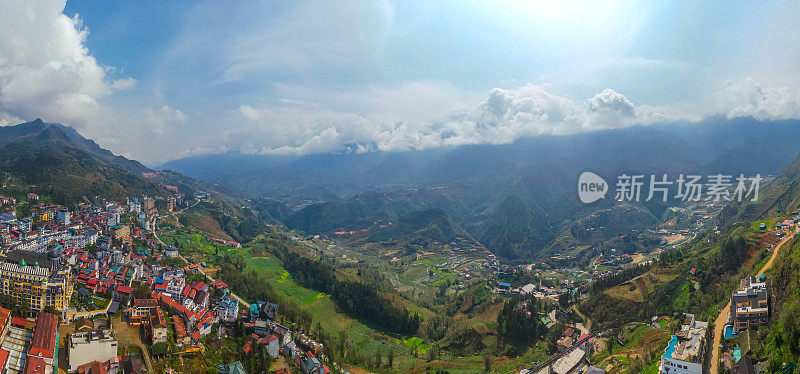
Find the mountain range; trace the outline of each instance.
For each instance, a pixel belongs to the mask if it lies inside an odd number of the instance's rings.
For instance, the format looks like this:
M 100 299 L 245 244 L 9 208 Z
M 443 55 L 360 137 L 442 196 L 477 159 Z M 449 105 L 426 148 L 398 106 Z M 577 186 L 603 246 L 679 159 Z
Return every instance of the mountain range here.
M 749 118 L 710 118 L 700 123 L 672 123 L 563 135 L 545 135 L 522 139 L 504 145 L 471 145 L 404 152 L 378 152 L 292 156 L 225 154 L 193 157 L 171 161 L 157 168 L 174 170 L 199 178 L 271 207 L 270 218 L 276 210 L 287 227 L 314 233 L 326 233 L 337 229 L 362 228 L 378 220 L 391 220 L 410 212 L 440 208 L 459 226 L 495 253 L 506 258 L 524 258 L 565 249 L 564 242 L 573 247 L 578 243 L 564 238 L 583 217 L 615 205 L 611 194 L 594 204 L 582 204 L 577 198 L 577 179 L 582 171 L 592 171 L 613 185 L 618 175 L 685 174 L 776 174 L 794 159 L 800 147 L 800 121 L 793 120 L 762 122 Z M 631 222 L 642 222 L 644 226 L 658 221 L 673 201 L 636 204 L 638 208 L 630 210 L 635 216 L 611 222 L 609 236 L 629 232 Z

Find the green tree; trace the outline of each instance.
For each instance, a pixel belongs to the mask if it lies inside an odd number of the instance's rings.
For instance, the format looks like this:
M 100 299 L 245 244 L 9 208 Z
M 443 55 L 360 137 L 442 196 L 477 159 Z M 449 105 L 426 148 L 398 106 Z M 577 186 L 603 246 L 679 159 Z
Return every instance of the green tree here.
M 151 349 L 152 354 L 157 357 L 161 357 L 165 356 L 168 352 L 169 348 L 168 344 L 165 342 L 160 342 L 155 344 L 154 344 Z
M 133 295 L 135 299 L 140 299 L 151 298 L 151 293 L 150 288 L 148 284 L 144 282 L 141 282 L 134 291 Z

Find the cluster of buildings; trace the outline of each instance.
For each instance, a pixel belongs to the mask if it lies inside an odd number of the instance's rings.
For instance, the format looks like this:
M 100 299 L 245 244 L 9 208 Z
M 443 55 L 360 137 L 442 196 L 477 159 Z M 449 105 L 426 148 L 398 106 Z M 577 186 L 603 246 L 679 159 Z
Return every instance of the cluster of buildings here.
M 57 364 L 58 356 L 58 347 L 56 343 L 58 339 L 58 316 L 45 312 L 39 313 L 38 318 L 25 318 L 18 316 L 12 316 L 10 310 L 0 308 L 0 352 L 0 364 L 3 373 L 16 374 L 52 373 Z
M 277 323 L 276 320 L 278 305 L 273 303 L 258 301 L 251 304 L 248 311 L 250 322 L 244 325 L 247 329 L 253 331 L 243 350 L 247 353 L 257 344 L 265 345 L 266 350 L 271 357 L 276 358 L 281 354 L 294 360 L 297 366 L 306 374 L 326 374 L 331 372 L 325 364 L 321 363 L 318 357 L 321 353 L 323 346 L 306 335 L 301 333 L 294 337 L 292 331 L 287 327 Z
M 226 294 L 228 287 L 224 282 L 217 281 L 209 285 L 202 281 L 193 282 L 186 276 L 192 274 L 196 267 L 174 268 L 155 266 L 145 271 L 146 283 L 150 290 L 150 298 L 140 299 L 134 298 L 130 303 L 130 308 L 124 309 L 129 324 L 135 326 L 143 326 L 148 343 L 155 344 L 166 340 L 168 328 L 166 320 L 166 313 L 170 313 L 175 329 L 177 341 L 181 347 L 191 344 L 197 344 L 201 338 L 212 331 L 212 325 L 220 321 L 219 315 L 225 316 L 231 313 L 226 309 L 215 308 L 211 301 L 211 295 L 214 289 Z M 227 307 L 235 309 L 234 315 L 238 314 L 238 305 L 227 303 Z M 230 299 L 225 295 L 221 301 Z
M 124 354 L 120 356 L 119 343 L 116 339 L 110 321 L 105 323 L 101 322 L 95 327 L 95 322 L 89 319 L 78 319 L 75 323 L 75 332 L 70 334 L 65 347 L 66 351 L 67 365 L 61 365 L 66 368 L 68 373 L 89 374 L 145 374 L 147 370 L 140 357 L 134 354 Z

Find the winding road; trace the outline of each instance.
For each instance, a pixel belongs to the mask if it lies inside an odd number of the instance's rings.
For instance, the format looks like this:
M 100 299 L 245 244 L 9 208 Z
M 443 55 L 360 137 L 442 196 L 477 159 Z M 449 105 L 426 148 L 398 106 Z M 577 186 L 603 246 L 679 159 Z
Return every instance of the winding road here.
M 249 309 L 250 304 L 240 297 L 231 291 L 229 295 L 238 302 L 245 307 Z M 157 230 L 157 219 L 155 219 L 153 227 L 153 234 L 157 242 L 163 246 L 167 245 L 158 237 Z M 198 204 L 201 201 L 197 198 L 194 204 L 179 211 L 170 213 L 174 216 Z M 212 276 L 204 272 L 203 267 L 198 267 L 199 272 L 202 274 L 212 282 L 216 281 Z M 190 264 L 189 261 L 184 258 L 183 255 L 179 253 L 179 258 L 183 261 L 188 265 Z
M 714 322 L 714 340 L 711 349 L 711 361 L 710 374 L 719 374 L 719 360 L 720 354 L 719 349 L 722 337 L 724 334 L 724 328 L 727 323 L 731 305 L 729 300 L 727 304 L 722 310 Z M 759 276 L 771 268 L 776 257 L 779 251 L 785 243 L 795 235 L 788 235 L 782 239 L 774 249 L 772 255 L 768 261 L 760 270 L 756 275 Z M 800 232 L 800 228 L 796 228 L 793 234 Z

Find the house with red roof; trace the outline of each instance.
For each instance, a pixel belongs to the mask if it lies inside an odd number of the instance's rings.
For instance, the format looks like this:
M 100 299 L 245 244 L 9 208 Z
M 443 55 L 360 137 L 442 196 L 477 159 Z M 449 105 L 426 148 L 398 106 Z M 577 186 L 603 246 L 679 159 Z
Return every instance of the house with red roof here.
M 132 326 L 137 326 L 144 322 L 148 321 L 151 315 L 151 311 L 158 308 L 158 300 L 153 298 L 149 299 L 134 299 L 134 303 L 131 309 L 129 317 L 129 324 Z
M 45 312 L 41 312 L 36 320 L 36 324 L 31 342 L 31 345 L 28 354 L 29 366 L 32 358 L 39 358 L 48 365 L 53 366 L 55 355 L 55 346 L 58 321 L 58 317 L 53 314 Z M 44 371 L 40 371 L 37 373 L 44 373 Z
M 52 372 L 52 363 L 48 364 L 46 360 L 41 357 L 29 355 L 27 361 L 25 368 L 25 374 L 44 374 Z
M 0 307 L 0 336 L 5 336 L 6 332 L 7 329 L 10 324 L 11 318 L 11 311 L 7 309 Z
M 263 338 L 260 343 L 266 345 L 268 354 L 273 358 L 277 358 L 279 354 L 280 347 L 280 343 L 278 338 L 274 335 L 270 335 L 270 336 Z

